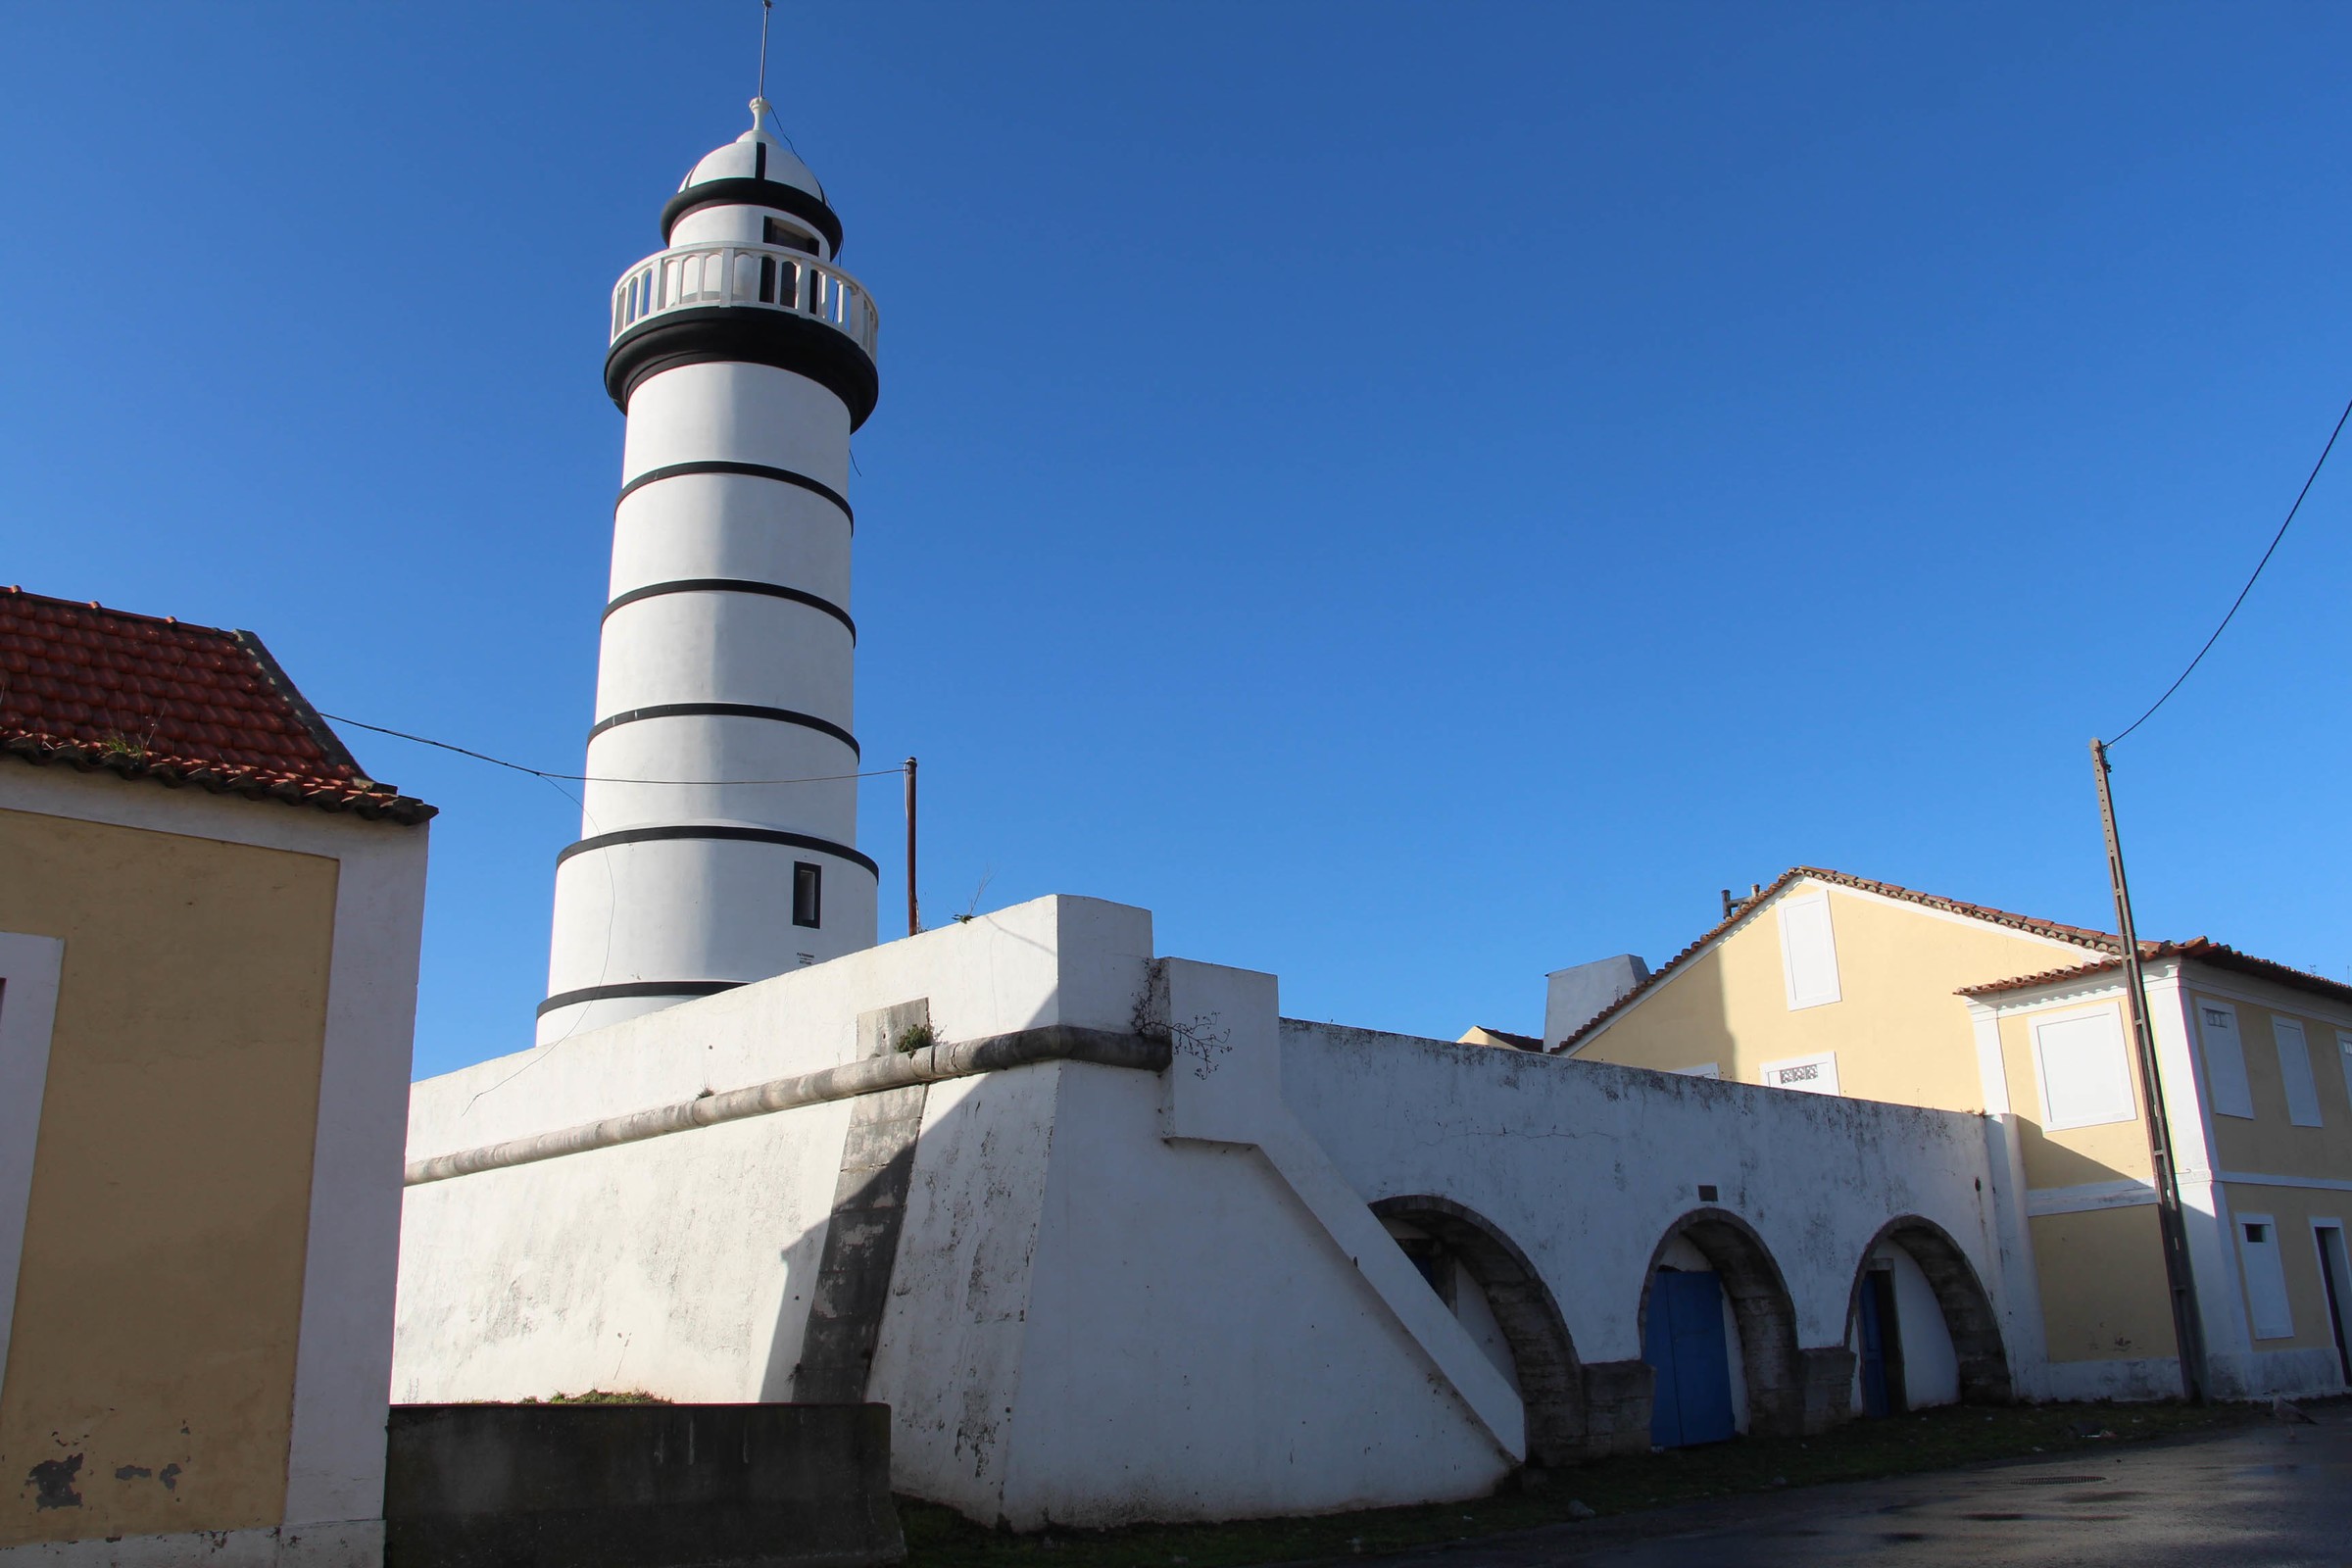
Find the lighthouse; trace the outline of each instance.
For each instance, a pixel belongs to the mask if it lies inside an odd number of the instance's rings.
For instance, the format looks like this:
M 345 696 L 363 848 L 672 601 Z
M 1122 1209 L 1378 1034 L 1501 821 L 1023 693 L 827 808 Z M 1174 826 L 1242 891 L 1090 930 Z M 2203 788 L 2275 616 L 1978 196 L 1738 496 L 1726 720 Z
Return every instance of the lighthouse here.
M 760 97 L 749 132 L 699 161 L 661 214 L 665 248 L 628 270 L 613 290 L 605 386 L 627 423 L 579 839 L 558 857 L 548 995 L 538 1010 L 540 1044 L 871 946 L 876 935 L 877 866 L 856 847 L 858 745 L 854 732 L 849 441 L 877 402 L 876 315 L 866 290 L 836 265 L 843 228 L 813 172 L 773 134 Z

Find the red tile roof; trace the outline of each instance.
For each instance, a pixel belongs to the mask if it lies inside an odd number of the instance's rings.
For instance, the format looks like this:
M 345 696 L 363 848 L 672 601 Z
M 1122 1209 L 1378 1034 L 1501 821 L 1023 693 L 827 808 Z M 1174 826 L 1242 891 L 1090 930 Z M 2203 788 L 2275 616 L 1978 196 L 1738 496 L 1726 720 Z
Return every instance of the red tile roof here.
M 2142 962 L 2171 958 L 2185 958 L 2328 998 L 2341 1003 L 2352 1004 L 2352 985 L 2261 958 L 2200 936 L 2187 942 L 2143 941 L 2139 944 Z M 2016 991 L 2122 969 L 2121 953 L 2117 956 L 1959 989 L 1957 995 L 1974 998 Z
M 435 808 L 369 778 L 252 633 L 206 627 L 36 595 L 12 587 L 0 590 L 0 753 L 30 762 L 106 770 L 125 776 L 416 824 L 435 815 Z
M 1554 1049 L 1556 1053 L 1569 1053 L 1610 1019 L 1667 980 L 1679 968 L 1746 918 L 1766 901 L 1797 879 L 1808 878 L 1874 894 L 2121 956 L 2121 939 L 2112 933 L 2074 926 L 1950 899 L 1826 868 L 1799 866 L 1790 868 L 1654 971 L 1649 978 L 1606 1007 Z

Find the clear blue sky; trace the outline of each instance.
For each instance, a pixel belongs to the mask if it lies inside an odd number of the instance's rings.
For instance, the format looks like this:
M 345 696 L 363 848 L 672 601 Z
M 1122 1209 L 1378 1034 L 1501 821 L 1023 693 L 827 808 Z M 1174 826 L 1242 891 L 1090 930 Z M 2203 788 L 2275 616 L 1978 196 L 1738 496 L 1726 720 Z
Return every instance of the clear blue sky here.
M 2352 10 L 2334 6 L 826 5 L 784 5 L 770 96 L 847 222 L 845 259 L 882 304 L 883 403 L 857 442 L 858 725 L 868 759 L 923 758 L 930 912 L 1074 891 L 1152 906 L 1162 951 L 1279 972 L 1292 1013 L 1449 1036 L 1471 1023 L 1535 1028 L 1545 969 L 1625 950 L 1661 959 L 1715 918 L 1718 893 L 1809 861 L 2082 923 L 2110 923 L 2084 742 L 2126 724 L 2178 671 L 2238 589 L 2352 388 Z M 319 707 L 564 771 L 581 766 L 622 426 L 598 381 L 611 281 L 658 244 L 657 211 L 689 164 L 744 127 L 758 14 L 730 4 L 12 6 L 0 14 L 0 264 L 10 323 L 0 407 L 6 582 L 261 633 Z M 2344 452 L 2205 668 L 2117 758 L 2143 933 L 2216 938 L 2340 977 L 2352 973 L 2345 801 L 2352 452 Z M 369 769 L 437 804 L 416 1059 L 420 1075 L 523 1047 L 543 985 L 553 860 L 577 812 L 548 784 L 351 731 Z M 895 781 L 868 791 L 861 837 L 883 864 L 885 934 L 902 918 Z

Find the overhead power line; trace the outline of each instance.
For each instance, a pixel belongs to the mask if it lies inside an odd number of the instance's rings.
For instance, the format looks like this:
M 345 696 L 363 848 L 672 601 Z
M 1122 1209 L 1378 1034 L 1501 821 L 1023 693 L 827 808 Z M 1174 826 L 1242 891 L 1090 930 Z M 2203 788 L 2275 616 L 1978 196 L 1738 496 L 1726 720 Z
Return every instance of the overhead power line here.
M 772 785 L 824 782 L 901 775 L 908 770 L 904 766 L 835 775 L 765 779 L 712 779 L 691 780 L 625 778 L 555 772 L 509 761 L 458 745 L 321 711 L 320 716 L 334 722 L 455 753 L 497 766 L 551 781 L 595 782 L 613 784 L 673 786 Z
M 2352 419 L 2352 402 L 2348 402 L 2328 439 L 2284 519 L 2249 577 L 2215 630 L 2181 673 L 2149 708 L 2107 744 L 2110 748 L 2122 741 L 2153 715 L 2185 681 L 2217 642 L 2242 605 L 2297 514 L 2348 419 Z

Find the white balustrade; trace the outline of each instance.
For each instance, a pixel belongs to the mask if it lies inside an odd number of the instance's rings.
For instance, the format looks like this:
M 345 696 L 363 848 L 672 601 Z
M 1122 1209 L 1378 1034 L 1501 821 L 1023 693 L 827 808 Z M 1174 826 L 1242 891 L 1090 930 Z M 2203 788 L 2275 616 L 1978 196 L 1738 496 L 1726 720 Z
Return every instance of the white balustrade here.
M 854 338 L 870 358 L 875 357 L 879 320 L 869 296 L 854 278 L 800 252 L 729 243 L 677 247 L 649 257 L 625 273 L 612 294 L 612 339 L 647 319 L 676 310 L 714 306 L 775 309 L 824 321 Z

